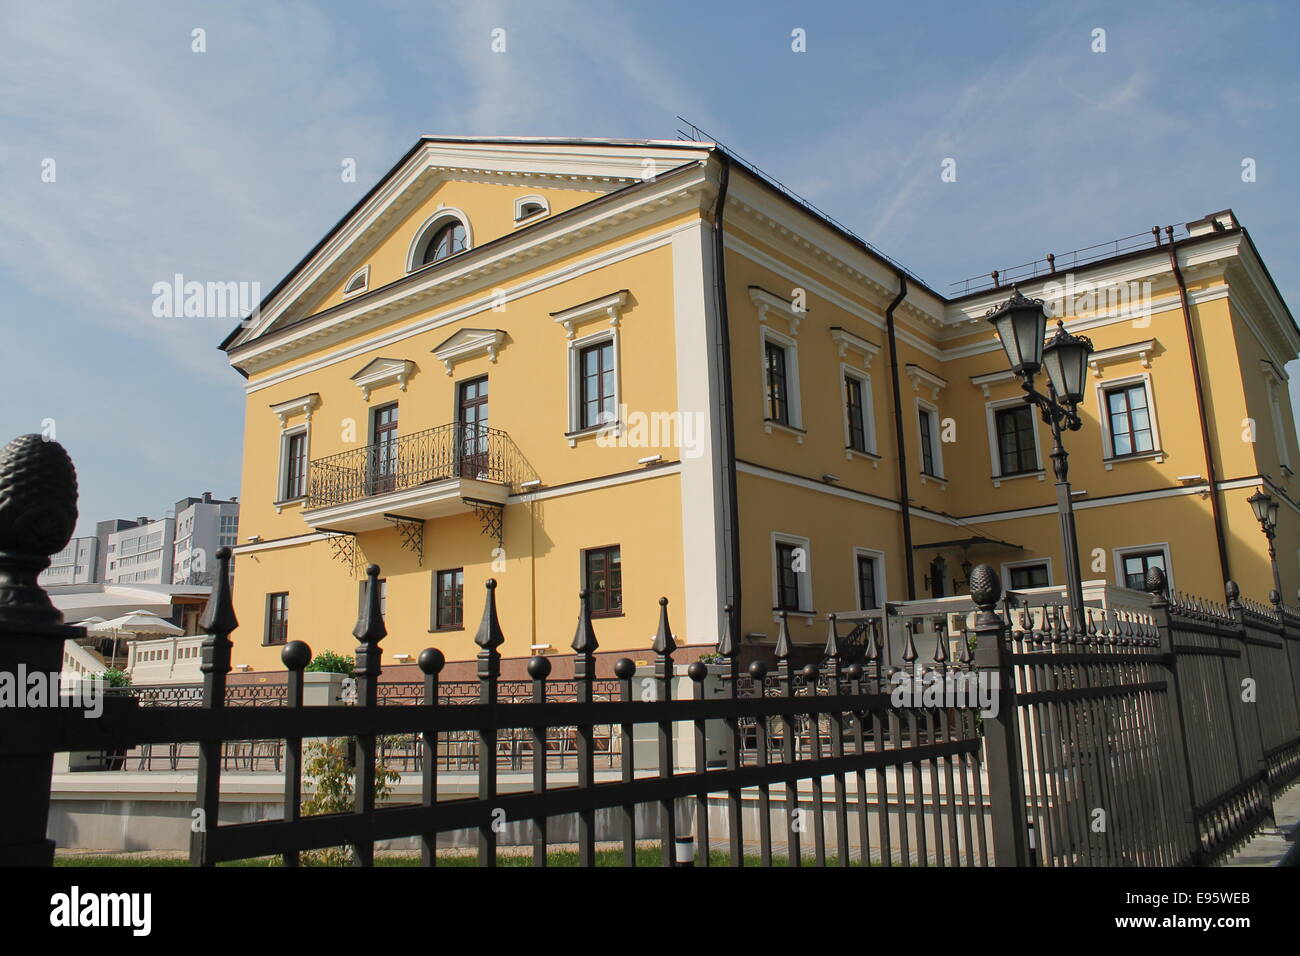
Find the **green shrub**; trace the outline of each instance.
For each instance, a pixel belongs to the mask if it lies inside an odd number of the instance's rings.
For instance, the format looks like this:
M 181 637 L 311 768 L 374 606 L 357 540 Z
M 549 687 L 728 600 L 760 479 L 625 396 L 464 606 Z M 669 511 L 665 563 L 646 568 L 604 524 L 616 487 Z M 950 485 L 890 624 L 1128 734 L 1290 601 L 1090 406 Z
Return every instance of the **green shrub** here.
M 340 654 L 326 650 L 316 654 L 307 666 L 305 670 L 312 672 L 338 673 L 348 675 L 353 675 L 355 666 L 353 656 Z
M 127 687 L 131 686 L 131 679 L 129 675 L 120 669 L 114 668 L 110 668 L 95 675 L 95 678 L 104 682 L 110 687 Z
M 354 738 L 331 738 L 324 741 L 310 743 L 306 749 L 305 776 L 310 792 L 300 805 L 303 816 L 348 812 L 355 810 L 355 769 L 349 761 L 349 752 Z M 303 852 L 299 860 L 303 866 L 346 866 L 352 864 L 351 847 L 342 846 Z M 377 805 L 391 792 L 392 784 L 400 780 L 400 773 L 390 769 L 381 761 L 375 761 L 375 797 Z

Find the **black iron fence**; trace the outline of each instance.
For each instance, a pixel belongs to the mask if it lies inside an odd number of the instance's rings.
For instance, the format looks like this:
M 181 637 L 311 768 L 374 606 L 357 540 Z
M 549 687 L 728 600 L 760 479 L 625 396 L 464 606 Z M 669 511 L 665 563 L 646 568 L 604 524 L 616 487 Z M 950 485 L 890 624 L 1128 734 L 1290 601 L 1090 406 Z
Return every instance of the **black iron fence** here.
M 759 659 L 742 674 L 738 647 L 724 634 L 715 664 L 692 663 L 680 684 L 666 599 L 661 599 L 651 668 L 620 658 L 610 674 L 597 675 L 597 637 L 585 595 L 581 597 L 571 680 L 552 681 L 546 657 L 530 660 L 528 688 L 500 679 L 502 634 L 489 581 L 480 625 L 474 701 L 463 703 L 468 687 L 439 681 L 445 658 L 435 647 L 421 652 L 419 698 L 381 702 L 379 569 L 372 564 L 357 627 L 355 706 L 303 707 L 304 671 L 312 651 L 297 640 L 284 647 L 284 697 L 267 706 L 233 706 L 227 692 L 234 630 L 226 549 L 220 550 L 216 588 L 203 617 L 202 706 L 144 706 L 132 695 L 114 695 L 96 720 L 71 706 L 0 709 L 0 776 L 5 782 L 0 828 L 0 864 L 50 865 L 54 852 L 46 834 L 54 754 L 197 743 L 197 829 L 190 858 L 197 865 L 276 854 L 296 866 L 302 851 L 350 844 L 357 865 L 372 865 L 376 842 L 416 837 L 426 866 L 437 863 L 440 835 L 473 832 L 480 864 L 493 865 L 501 842 L 531 845 L 534 862 L 544 866 L 552 841 L 576 842 L 581 864 L 595 863 L 597 842 L 609 841 L 634 865 L 638 838 L 658 840 L 664 864 L 671 864 L 678 835 L 689 834 L 733 865 L 812 862 L 941 865 L 1165 865 L 1214 862 L 1270 816 L 1273 797 L 1300 774 L 1300 619 L 1286 609 L 1245 604 L 1229 582 L 1225 607 L 1167 595 L 1161 571 L 1150 575 L 1151 612 L 1094 612 L 1076 621 L 1063 606 L 1006 609 L 996 572 L 979 565 L 968 578 L 977 613 L 958 635 L 907 633 L 901 668 L 884 664 L 878 627 L 856 634 L 848 647 L 831 617 L 822 663 L 799 666 L 783 619 L 772 666 Z M 75 482 L 62 448 L 29 435 L 0 451 L 0 673 L 58 673 L 63 641 L 83 632 L 63 625 L 36 578 L 75 525 Z M 234 742 L 270 742 L 283 769 L 283 818 L 222 825 L 219 791 Z M 352 812 L 302 816 L 304 738 L 353 738 L 356 803 Z M 375 771 L 402 747 L 418 762 L 418 796 L 377 801 Z M 440 787 L 452 741 L 465 750 L 473 786 Z
M 313 509 L 357 501 L 370 496 L 406 490 L 418 486 L 456 478 L 464 478 L 515 485 L 530 476 L 527 464 L 507 432 L 481 425 L 457 422 L 367 445 L 310 462 L 305 508 Z

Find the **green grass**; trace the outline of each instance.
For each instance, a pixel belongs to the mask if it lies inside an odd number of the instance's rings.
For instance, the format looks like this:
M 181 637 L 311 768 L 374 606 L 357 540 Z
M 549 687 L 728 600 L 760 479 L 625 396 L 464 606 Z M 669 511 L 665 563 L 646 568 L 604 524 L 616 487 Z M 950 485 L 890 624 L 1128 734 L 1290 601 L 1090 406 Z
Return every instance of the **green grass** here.
M 188 859 L 181 857 L 149 857 L 109 854 L 92 856 L 58 856 L 55 861 L 56 867 L 187 867 Z M 419 855 L 377 856 L 375 863 L 377 867 L 419 867 Z M 662 865 L 662 851 L 656 847 L 639 847 L 636 851 L 637 867 L 657 867 Z M 552 850 L 548 855 L 548 865 L 559 867 L 577 867 L 579 854 L 571 850 Z M 279 856 L 249 859 L 218 864 L 223 867 L 280 867 L 281 860 Z M 498 866 L 519 867 L 532 867 L 532 855 L 512 852 L 498 855 Z M 478 865 L 475 855 L 458 855 L 439 856 L 438 866 L 474 867 Z M 622 850 L 602 850 L 597 852 L 597 866 L 616 867 L 624 865 Z M 720 867 L 729 866 L 729 855 L 721 850 L 710 853 L 710 865 Z M 760 866 L 760 858 L 756 855 L 745 855 L 745 866 Z M 788 860 L 784 857 L 773 857 L 773 866 L 788 866 Z M 828 856 L 827 866 L 838 866 L 836 857 Z M 806 858 L 803 865 L 812 865 L 812 858 Z M 851 866 L 861 866 L 859 861 L 853 860 Z

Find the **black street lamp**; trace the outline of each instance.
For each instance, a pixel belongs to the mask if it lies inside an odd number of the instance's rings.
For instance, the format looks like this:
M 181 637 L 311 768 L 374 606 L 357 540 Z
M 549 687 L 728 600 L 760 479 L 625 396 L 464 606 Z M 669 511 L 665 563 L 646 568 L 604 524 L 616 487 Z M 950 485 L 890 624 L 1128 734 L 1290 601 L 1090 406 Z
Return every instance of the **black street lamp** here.
M 1039 408 L 1042 419 L 1052 428 L 1053 442 L 1052 458 L 1058 501 L 1058 510 L 1065 561 L 1069 602 L 1076 626 L 1084 626 L 1081 570 L 1070 484 L 1068 480 L 1068 457 L 1061 440 L 1063 430 L 1078 431 L 1082 425 L 1077 409 L 1083 401 L 1088 357 L 1094 348 L 1087 337 L 1067 333 L 1061 320 L 1051 340 L 1044 344 L 1047 319 L 1042 300 L 1026 298 L 1018 289 L 1013 289 L 1012 296 L 985 316 L 997 332 L 1013 372 L 1020 378 L 1026 402 Z M 1046 369 L 1048 387 L 1046 396 L 1035 389 L 1034 378 L 1040 369 Z
M 1274 595 L 1270 595 L 1273 604 L 1279 604 L 1282 599 L 1280 574 L 1276 557 L 1275 540 L 1280 506 L 1280 502 L 1260 489 L 1247 499 L 1268 541 L 1268 551 L 1274 579 Z

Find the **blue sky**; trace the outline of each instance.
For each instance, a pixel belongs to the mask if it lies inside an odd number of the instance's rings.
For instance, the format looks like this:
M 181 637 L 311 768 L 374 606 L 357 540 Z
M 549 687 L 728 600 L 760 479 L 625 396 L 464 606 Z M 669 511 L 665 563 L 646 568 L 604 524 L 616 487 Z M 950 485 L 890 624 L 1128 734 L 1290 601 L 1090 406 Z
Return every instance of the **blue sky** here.
M 97 519 L 157 514 L 187 493 L 238 494 L 243 382 L 215 348 L 232 323 L 221 319 L 154 319 L 152 285 L 179 272 L 189 279 L 260 282 L 267 291 L 422 133 L 672 138 L 682 114 L 840 219 L 942 291 L 954 280 L 1232 207 L 1247 226 L 1289 304 L 1300 304 L 1300 197 L 1295 178 L 1300 80 L 1293 40 L 1300 28 L 1300 6 L 1288 3 L 615 3 L 555 2 L 169 3 L 8 3 L 0 43 L 0 312 L 4 359 L 0 436 L 39 431 L 49 419 L 80 469 L 83 532 Z M 339 181 L 344 157 L 358 160 L 357 183 Z M 956 159 L 957 182 L 940 182 L 940 162 Z M 206 30 L 207 53 L 190 51 L 194 28 Z M 1245 156 L 1257 161 L 1257 182 L 1240 180 Z M 491 52 L 491 31 L 505 29 L 506 53 Z M 790 50 L 795 28 L 806 30 L 807 52 Z M 1106 53 L 1091 52 L 1095 28 L 1106 30 Z M 40 180 L 46 158 L 55 159 L 56 181 Z

